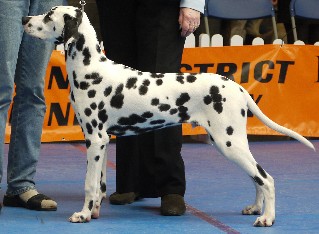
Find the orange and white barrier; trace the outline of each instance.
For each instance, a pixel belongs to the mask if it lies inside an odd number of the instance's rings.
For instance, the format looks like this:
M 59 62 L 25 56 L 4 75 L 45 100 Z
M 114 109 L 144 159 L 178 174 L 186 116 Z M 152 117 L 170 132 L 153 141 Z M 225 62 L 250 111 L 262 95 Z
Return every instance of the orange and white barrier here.
M 311 45 L 283 45 L 279 44 L 269 45 L 233 46 L 220 47 L 184 48 L 181 71 L 194 73 L 201 72 L 211 72 L 224 75 L 240 84 L 247 90 L 264 113 L 274 121 L 305 136 L 312 137 L 319 137 L 319 46 Z M 65 68 L 64 54 L 57 50 L 53 52 L 47 68 L 45 79 L 45 93 L 47 108 L 43 129 L 42 142 L 80 140 L 84 139 L 68 97 L 70 88 Z M 279 135 L 268 128 L 257 119 L 249 114 L 247 130 L 248 134 L 265 135 Z M 183 124 L 183 135 L 205 134 L 205 130 L 200 127 L 192 128 L 189 124 Z M 9 122 L 6 129 L 6 142 L 9 142 L 10 128 Z

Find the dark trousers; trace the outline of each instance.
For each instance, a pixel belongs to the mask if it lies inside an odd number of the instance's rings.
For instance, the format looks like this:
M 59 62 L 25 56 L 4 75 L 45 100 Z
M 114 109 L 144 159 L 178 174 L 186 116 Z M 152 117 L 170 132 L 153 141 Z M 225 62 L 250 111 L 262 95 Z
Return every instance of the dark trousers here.
M 101 26 L 101 32 L 107 57 L 114 61 L 134 68 L 142 71 L 157 72 L 179 72 L 183 48 L 185 39 L 180 36 L 178 20 L 179 12 L 179 0 L 96 0 L 99 11 Z M 182 133 L 181 126 L 163 129 L 137 136 L 123 137 L 116 138 L 116 165 L 117 169 L 116 174 L 116 189 L 118 193 L 135 192 L 140 192 L 143 197 L 157 197 L 169 194 L 177 194 L 184 195 L 186 184 L 185 180 L 184 163 L 180 154 L 182 143 Z

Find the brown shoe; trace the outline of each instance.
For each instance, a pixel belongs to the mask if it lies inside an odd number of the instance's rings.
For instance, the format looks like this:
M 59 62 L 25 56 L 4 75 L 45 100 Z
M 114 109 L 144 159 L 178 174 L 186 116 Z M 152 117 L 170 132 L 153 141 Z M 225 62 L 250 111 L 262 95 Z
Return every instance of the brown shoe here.
M 115 192 L 109 196 L 109 200 L 110 204 L 117 205 L 121 205 L 130 204 L 134 202 L 135 201 L 140 199 L 139 194 L 134 192 L 125 193 L 121 193 Z
M 184 214 L 186 210 L 186 208 L 183 196 L 176 194 L 170 194 L 163 196 L 161 199 L 161 214 L 165 216 L 179 216 Z

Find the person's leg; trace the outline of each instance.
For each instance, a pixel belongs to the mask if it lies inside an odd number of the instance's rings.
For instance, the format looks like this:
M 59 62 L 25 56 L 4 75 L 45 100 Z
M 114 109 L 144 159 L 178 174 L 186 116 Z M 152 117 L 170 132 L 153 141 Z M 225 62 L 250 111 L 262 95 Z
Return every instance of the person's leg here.
M 121 1 L 115 0 L 96 0 L 97 6 L 99 11 L 99 15 L 101 28 L 101 33 L 107 57 L 117 63 L 123 64 L 136 69 L 137 64 L 136 49 L 136 18 L 136 9 L 137 5 L 135 0 L 125 0 Z M 113 204 L 125 204 L 133 202 L 136 197 L 135 192 L 138 192 L 139 184 L 139 157 L 138 140 L 136 136 L 132 136 L 128 137 L 117 137 L 116 142 L 116 192 L 110 195 L 110 202 Z
M 14 98 L 11 125 L 11 134 L 8 160 L 7 179 L 8 187 L 4 201 L 4 205 L 13 206 L 25 206 L 21 202 L 20 198 L 25 202 L 31 198 L 35 197 L 33 206 L 29 201 L 27 208 L 31 209 L 46 210 L 56 210 L 56 203 L 51 199 L 37 192 L 35 186 L 34 178 L 40 151 L 42 129 L 42 125 L 46 108 L 44 98 L 44 77 L 47 65 L 54 45 L 50 42 L 38 41 L 28 35 L 24 34 L 21 41 L 15 73 L 16 94 Z M 22 32 L 21 17 L 27 15 L 36 15 L 45 13 L 53 6 L 62 4 L 63 0 L 42 1 L 38 0 L 33 0 L 26 8 L 28 11 L 15 16 L 20 25 L 17 25 L 17 31 Z M 42 199 L 48 201 L 41 204 Z M 14 204 L 15 201 L 21 204 Z
M 0 34 L 2 35 L 0 38 L 0 71 L 1 69 L 0 76 L 0 142 L 0 182 L 3 174 L 3 147 L 5 131 L 8 113 L 8 109 L 11 103 L 14 89 L 14 76 L 17 58 L 18 58 L 19 46 L 22 39 L 23 32 L 21 26 L 21 18 L 15 16 L 21 16 L 27 14 L 28 5 L 28 1 L 14 1 L 0 0 Z
M 157 72 L 179 72 L 185 39 L 180 36 L 178 20 L 179 12 L 179 1 L 172 1 L 168 3 L 160 0 L 151 2 L 144 0 L 138 10 L 138 19 L 137 23 L 138 27 L 137 35 L 138 39 L 138 64 L 137 69 L 144 71 Z M 185 207 L 183 199 L 186 185 L 185 179 L 184 164 L 180 154 L 182 142 L 182 135 L 181 126 L 177 126 L 164 129 L 141 135 L 139 144 L 142 157 L 144 171 L 152 172 L 155 184 L 156 191 L 162 198 L 162 203 L 161 210 L 163 215 L 182 215 L 185 211 Z M 150 180 L 146 179 L 144 175 L 139 178 L 144 189 L 150 184 Z M 174 194 L 173 200 L 171 196 L 166 196 Z M 163 201 L 164 197 L 169 198 Z

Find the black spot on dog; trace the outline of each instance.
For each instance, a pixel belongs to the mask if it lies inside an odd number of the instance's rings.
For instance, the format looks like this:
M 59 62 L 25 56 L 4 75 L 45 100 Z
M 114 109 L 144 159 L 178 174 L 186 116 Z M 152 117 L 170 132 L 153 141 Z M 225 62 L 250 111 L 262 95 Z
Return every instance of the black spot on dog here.
M 223 106 L 222 102 L 223 98 L 221 94 L 219 92 L 219 88 L 216 86 L 212 86 L 209 91 L 211 95 L 212 99 L 212 100 L 214 103 L 213 108 L 214 106 L 215 111 L 220 114 L 223 110 Z
M 240 88 L 240 91 L 243 92 L 243 90 L 244 89 Z
M 91 54 L 88 47 L 84 48 L 84 49 L 82 53 L 84 57 L 83 62 L 84 65 L 86 66 L 90 65 L 91 58 Z
M 163 80 L 161 79 L 157 79 L 156 82 L 157 85 L 160 86 L 163 84 Z
M 87 82 L 82 82 L 84 81 L 80 82 L 80 84 L 79 88 L 83 90 L 87 90 L 90 86 L 91 85 Z
M 188 93 L 181 93 L 181 94 L 176 100 L 176 106 L 181 106 L 183 105 L 190 100 L 190 97 Z
M 262 178 L 261 180 L 258 176 L 254 176 L 256 177 L 253 177 L 253 180 L 261 186 L 264 185 L 263 180 L 262 182 Z
M 96 91 L 94 90 L 89 90 L 88 93 L 88 97 L 90 98 L 94 98 L 96 94 Z
M 170 114 L 172 115 L 177 113 L 179 111 L 175 108 L 174 108 L 170 110 Z
M 98 106 L 98 109 L 101 110 L 104 108 L 105 104 L 103 101 L 101 101 Z
M 105 109 L 101 110 L 98 112 L 98 117 L 101 122 L 104 123 L 106 122 L 108 118 L 107 113 Z
M 100 156 L 96 156 L 94 159 L 97 163 L 98 160 L 99 162 Z
M 79 37 L 76 42 L 76 48 L 78 51 L 82 51 L 83 49 L 83 47 L 85 43 L 85 39 L 83 34 L 79 34 Z
M 161 112 L 166 111 L 168 111 L 170 109 L 170 105 L 168 104 L 160 104 L 158 108 Z
M 88 149 L 91 145 L 91 141 L 87 139 L 85 140 L 86 148 Z
M 241 109 L 241 114 L 244 118 L 246 115 L 246 111 L 243 109 Z
M 140 76 L 144 75 L 142 74 L 144 73 L 140 71 L 139 70 L 137 74 Z
M 149 75 L 153 78 L 163 78 L 165 74 L 163 73 L 152 73 Z
M 191 83 L 195 82 L 197 78 L 195 77 L 197 76 L 192 75 L 188 75 L 186 79 L 187 81 L 187 82 Z
M 75 88 L 79 88 L 79 84 L 77 80 L 77 75 L 75 71 L 73 71 L 72 75 L 73 73 L 73 83 Z
M 51 17 L 54 12 L 51 10 L 45 15 L 45 17 L 43 19 L 43 23 L 47 24 L 48 22 L 52 21 Z
M 180 117 L 180 121 L 179 122 L 181 123 L 187 121 L 189 118 L 190 120 L 190 117 L 187 112 L 188 110 L 188 108 L 184 106 L 179 106 L 181 107 L 178 107 L 179 114 L 177 115 Z
M 165 123 L 165 120 L 154 120 L 149 123 L 152 125 L 162 124 Z
M 99 44 L 97 44 L 96 47 L 97 52 L 100 53 L 101 53 L 101 46 L 100 48 Z
M 105 56 L 101 56 L 100 58 L 100 62 L 104 62 L 108 60 L 107 59 Z
M 77 54 L 75 50 L 72 55 L 72 60 L 74 60 Z
M 211 141 L 214 142 L 214 140 L 212 136 L 210 134 L 209 136 Z
M 92 210 L 93 206 L 93 201 L 92 199 L 89 203 L 88 208 L 90 211 Z M 83 216 L 83 218 L 84 218 L 84 217 Z
M 149 112 L 144 112 L 141 116 L 144 118 L 149 118 L 153 117 L 153 113 L 152 113 L 148 111 Z
M 204 103 L 207 105 L 209 105 L 213 100 L 211 96 L 209 95 L 208 95 L 204 97 Z
M 148 91 L 148 87 L 144 85 L 141 85 L 139 88 L 139 94 L 141 95 L 145 95 L 147 92 Z
M 146 78 L 143 82 L 144 87 L 145 86 L 149 86 L 150 85 L 150 81 L 147 79 Z
M 100 189 L 102 193 L 105 193 L 106 191 L 106 184 L 103 182 L 101 182 L 101 184 Z
M 90 123 L 86 123 L 86 127 L 88 134 L 92 134 L 93 133 L 93 129 L 91 124 Z
M 226 144 L 227 147 L 231 147 L 231 145 L 232 145 L 230 141 L 227 141 Z
M 210 125 L 211 127 L 211 124 L 209 120 L 207 122 L 209 127 Z
M 99 123 L 98 127 L 100 131 L 103 129 L 103 123 Z
M 91 109 L 95 110 L 97 107 L 96 103 L 94 102 L 90 104 Z
M 89 117 L 92 113 L 91 109 L 90 108 L 86 108 L 84 111 L 85 115 Z
M 151 101 L 151 105 L 154 106 L 160 105 L 159 104 L 159 99 L 157 98 L 153 98 Z
M 135 85 L 137 81 L 137 78 L 136 77 L 132 77 L 127 80 L 126 85 L 125 87 L 129 89 L 133 88 Z
M 72 101 L 75 102 L 74 94 L 72 90 L 70 96 Z
M 232 135 L 234 131 L 234 129 L 230 126 L 226 128 L 226 131 L 228 135 Z
M 96 128 L 98 123 L 97 122 L 94 118 L 91 122 L 92 126 L 95 128 Z
M 98 133 L 99 138 L 102 138 L 102 134 L 100 133 Z
M 184 76 L 182 75 L 177 75 L 176 79 L 179 83 L 184 84 Z
M 122 94 L 123 86 L 125 85 L 121 84 L 116 88 L 116 90 L 114 96 L 112 97 L 110 103 L 112 107 L 119 109 L 123 106 L 124 102 L 123 103 L 124 99 L 124 95 Z
M 106 97 L 110 95 L 112 91 L 112 86 L 108 86 L 110 87 L 105 88 L 104 92 L 104 96 Z
M 128 117 L 123 117 L 119 118 L 118 123 L 118 124 L 123 125 L 134 125 L 138 123 L 142 123 L 146 122 L 146 118 L 138 115 L 136 114 L 132 114 Z
M 98 77 L 91 82 L 93 83 L 91 84 L 96 85 L 101 83 L 103 79 L 104 78 L 100 76 Z
M 222 103 L 218 102 L 219 103 L 214 103 L 214 108 L 216 112 L 220 114 L 221 112 L 222 114 L 223 109 L 223 107 Z
M 258 170 L 260 174 L 263 178 L 267 178 L 267 175 L 263 168 L 258 164 L 256 165 Z

